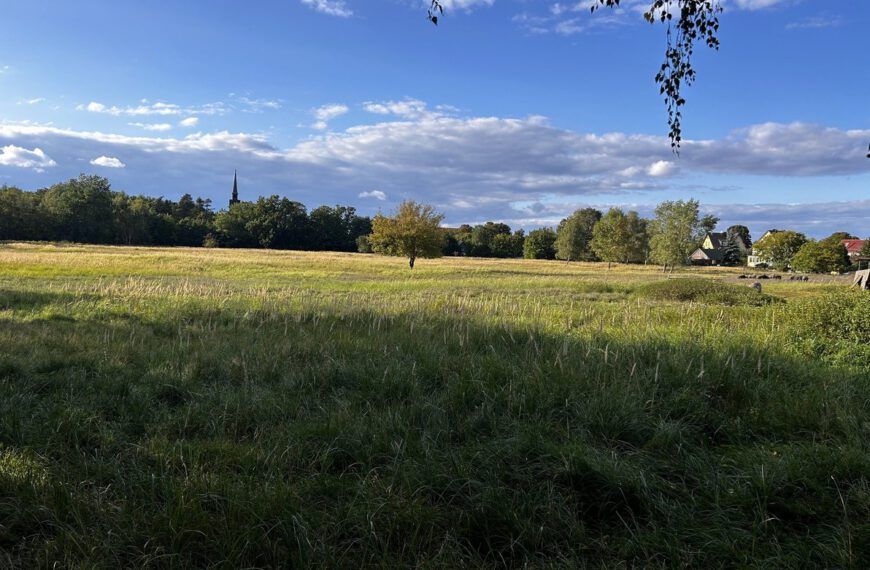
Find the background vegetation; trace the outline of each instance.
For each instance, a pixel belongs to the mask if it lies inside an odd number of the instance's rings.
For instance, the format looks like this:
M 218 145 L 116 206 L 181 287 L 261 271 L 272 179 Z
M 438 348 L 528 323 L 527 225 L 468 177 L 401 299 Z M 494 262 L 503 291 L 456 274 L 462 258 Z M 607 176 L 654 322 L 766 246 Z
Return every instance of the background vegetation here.
M 506 223 L 494 222 L 452 228 L 439 226 L 444 217 L 428 204 L 402 203 L 393 216 L 378 213 L 376 223 L 347 206 L 320 206 L 309 212 L 303 204 L 279 196 L 261 197 L 255 202 L 240 202 L 215 212 L 210 201 L 185 195 L 176 201 L 112 191 L 108 180 L 99 176 L 82 176 L 32 193 L 8 186 L 0 187 L 0 240 L 55 241 L 101 244 L 228 247 L 396 254 L 412 257 L 468 256 L 473 257 L 547 259 L 633 263 L 652 262 L 671 267 L 688 264 L 690 255 L 716 227 L 719 218 L 701 215 L 697 200 L 663 202 L 657 206 L 654 219 L 643 219 L 635 212 L 613 208 L 605 215 L 593 208 L 580 208 L 553 228 L 513 231 Z M 841 241 L 852 236 L 841 231 L 817 243 L 796 232 L 775 230 L 756 245 L 757 252 L 775 268 L 818 273 L 841 272 L 849 270 L 851 262 Z M 744 265 L 747 251 L 753 244 L 746 226 L 729 226 L 720 264 L 731 266 Z M 409 224 L 405 209 L 424 209 L 436 223 Z M 417 255 L 406 255 L 408 248 L 418 251 Z
M 667 281 L 654 268 L 540 261 L 442 258 L 408 270 L 404 259 L 354 254 L 7 244 L 0 251 L 0 565 L 16 567 L 268 567 L 297 565 L 475 567 L 514 566 L 616 567 L 620 566 L 867 567 L 870 562 L 870 459 L 867 294 L 846 290 L 836 282 L 765 282 L 765 297 L 738 283 L 730 269 L 697 269 Z

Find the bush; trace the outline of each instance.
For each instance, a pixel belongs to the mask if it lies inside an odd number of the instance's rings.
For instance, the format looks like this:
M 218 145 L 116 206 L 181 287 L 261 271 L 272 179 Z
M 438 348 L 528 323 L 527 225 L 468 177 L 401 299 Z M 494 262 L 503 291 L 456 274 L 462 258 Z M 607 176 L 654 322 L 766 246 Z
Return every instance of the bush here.
M 856 366 L 870 370 L 870 294 L 861 291 L 849 290 L 842 290 L 819 297 L 799 301 L 789 306 L 787 313 L 789 337 L 786 341 L 803 354 L 815 358 L 820 358 L 839 365 Z
M 357 252 L 362 253 L 372 253 L 372 249 L 369 238 L 366 234 L 361 236 L 357 237 L 356 242 Z
M 644 298 L 663 301 L 692 302 L 707 304 L 717 304 L 735 306 L 762 306 L 777 302 L 784 302 L 780 298 L 762 293 L 752 288 L 740 285 L 734 285 L 707 279 L 689 278 L 681 278 L 660 281 L 644 284 L 636 289 L 636 294 Z
M 212 233 L 208 233 L 203 240 L 202 247 L 207 248 L 216 248 L 221 246 L 216 236 Z

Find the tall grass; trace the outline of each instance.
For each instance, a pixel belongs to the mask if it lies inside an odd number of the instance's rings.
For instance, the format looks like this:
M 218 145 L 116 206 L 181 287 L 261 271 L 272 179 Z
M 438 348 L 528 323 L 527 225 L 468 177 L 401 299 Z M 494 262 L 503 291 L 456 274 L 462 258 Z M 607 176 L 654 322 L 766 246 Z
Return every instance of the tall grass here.
M 0 564 L 15 567 L 395 567 L 614 566 L 866 567 L 870 562 L 867 368 L 844 357 L 809 356 L 793 308 L 824 302 L 828 286 L 785 283 L 764 287 L 790 303 L 714 303 L 644 294 L 649 283 L 665 278 L 653 269 L 539 262 L 454 260 L 421 263 L 412 274 L 399 261 L 369 256 L 92 247 L 16 246 L 0 250 Z M 728 281 L 736 275 L 729 271 L 695 271 L 697 277 Z

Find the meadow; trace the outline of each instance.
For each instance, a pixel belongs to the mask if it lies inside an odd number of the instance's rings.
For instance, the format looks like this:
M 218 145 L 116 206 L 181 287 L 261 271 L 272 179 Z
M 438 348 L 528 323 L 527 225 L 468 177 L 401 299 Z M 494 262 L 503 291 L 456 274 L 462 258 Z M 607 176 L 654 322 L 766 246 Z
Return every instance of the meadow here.
M 764 567 L 870 567 L 870 299 L 831 277 L 805 283 L 768 279 L 758 294 L 732 269 L 685 269 L 668 276 L 655 267 L 541 261 L 452 258 L 420 261 L 412 272 L 404 259 L 355 254 L 171 248 L 134 248 L 41 244 L 0 244 L 0 567 L 126 568 L 421 567 Z

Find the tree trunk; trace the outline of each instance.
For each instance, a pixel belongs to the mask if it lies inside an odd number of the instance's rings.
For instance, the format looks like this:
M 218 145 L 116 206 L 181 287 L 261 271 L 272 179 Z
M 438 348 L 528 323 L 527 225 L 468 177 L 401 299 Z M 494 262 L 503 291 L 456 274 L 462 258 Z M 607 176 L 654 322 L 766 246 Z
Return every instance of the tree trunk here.
M 409 265 L 410 269 L 412 269 L 414 268 L 415 260 L 417 258 L 413 257 L 410 257 L 409 260 Z

